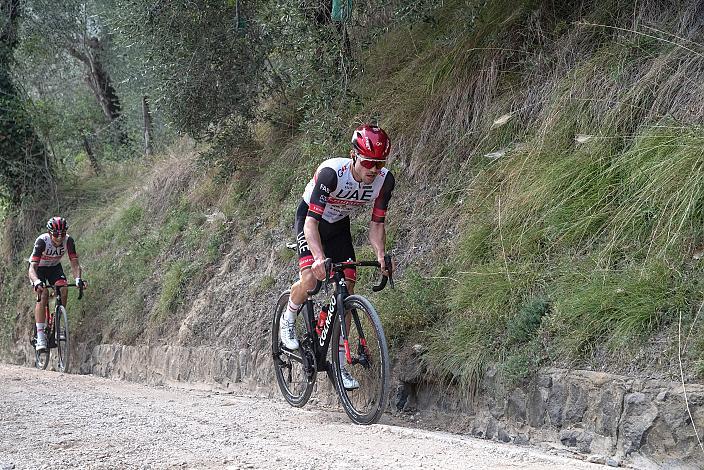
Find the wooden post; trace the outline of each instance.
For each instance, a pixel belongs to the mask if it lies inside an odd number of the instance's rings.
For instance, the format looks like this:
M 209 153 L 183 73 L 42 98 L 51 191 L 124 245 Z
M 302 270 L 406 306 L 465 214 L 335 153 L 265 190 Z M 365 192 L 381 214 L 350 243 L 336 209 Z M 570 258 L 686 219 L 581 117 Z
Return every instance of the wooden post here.
M 149 156 L 153 154 L 152 145 L 152 125 L 151 114 L 149 106 L 148 98 L 145 94 L 142 101 L 143 111 L 144 131 L 145 155 Z

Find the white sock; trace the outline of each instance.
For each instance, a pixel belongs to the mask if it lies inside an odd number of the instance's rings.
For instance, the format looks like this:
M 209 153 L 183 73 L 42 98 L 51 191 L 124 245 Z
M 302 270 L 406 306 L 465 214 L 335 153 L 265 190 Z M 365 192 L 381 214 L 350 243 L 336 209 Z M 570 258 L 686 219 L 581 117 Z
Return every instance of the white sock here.
M 288 305 L 288 306 L 284 314 L 284 319 L 290 322 L 294 322 L 298 311 L 301 306 L 301 304 L 297 304 L 293 303 L 289 298 Z
M 40 335 L 44 335 L 44 331 L 45 329 L 46 323 L 36 323 L 37 333 L 38 337 Z

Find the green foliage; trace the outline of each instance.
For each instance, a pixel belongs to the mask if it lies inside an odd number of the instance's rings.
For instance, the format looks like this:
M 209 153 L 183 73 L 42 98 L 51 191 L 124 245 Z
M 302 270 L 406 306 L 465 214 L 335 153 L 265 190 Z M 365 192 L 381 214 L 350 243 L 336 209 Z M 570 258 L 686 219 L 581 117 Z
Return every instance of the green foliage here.
M 540 338 L 540 329 L 544 315 L 548 314 L 550 306 L 548 297 L 538 296 L 526 300 L 513 318 L 509 319 L 506 330 L 505 341 L 501 347 L 500 369 L 504 379 L 508 385 L 515 384 L 534 374 L 542 363 L 545 355 Z
M 686 298 L 677 276 L 663 262 L 653 262 L 642 266 L 635 266 L 622 270 L 594 271 L 582 270 L 566 273 L 558 278 L 550 288 L 555 313 L 549 318 L 549 329 L 554 338 L 554 349 L 574 359 L 605 345 L 610 351 L 616 352 L 653 332 L 660 326 L 672 320 L 674 314 L 686 306 Z
M 260 292 L 266 292 L 273 288 L 276 282 L 276 280 L 274 276 L 269 275 L 265 275 L 260 279 L 258 289 L 256 289 Z
M 541 324 L 544 315 L 548 314 L 549 304 L 548 298 L 543 297 L 528 299 L 521 307 L 516 316 L 509 320 L 507 327 L 507 346 L 509 347 L 520 344 L 527 343 L 535 339 L 535 336 Z
M 437 276 L 425 277 L 414 270 L 404 272 L 402 280 L 397 280 L 395 289 L 386 288 L 380 294 L 374 295 L 373 300 L 382 319 L 387 338 L 391 341 L 399 341 L 409 335 L 422 334 L 445 316 L 447 309 L 444 305 L 443 299 L 447 297 L 446 280 L 442 278 L 445 271 L 440 269 Z M 357 283 L 365 286 L 378 281 L 378 273 L 367 268 L 360 277 Z
M 179 260 L 172 263 L 165 271 L 162 285 L 162 289 L 155 307 L 152 321 L 158 322 L 162 322 L 170 315 L 174 315 L 175 311 L 183 303 L 186 284 L 194 272 L 189 269 L 188 261 L 183 260 Z
M 11 61 L 9 55 L 11 51 L 6 43 L 0 41 L 0 118 L 0 153 L 3 163 L 0 167 L 0 198 L 10 202 L 14 207 L 18 207 L 22 198 L 37 195 L 37 189 L 41 187 L 51 187 L 52 181 L 50 161 L 42 142 L 38 137 L 31 116 L 28 112 L 29 102 L 22 97 L 10 74 Z
M 206 250 L 206 263 L 211 264 L 219 260 L 222 254 L 221 250 L 227 236 L 228 231 L 226 225 L 221 225 L 217 230 L 210 232 L 210 236 L 208 238 Z
M 254 23 L 241 24 L 240 18 L 254 18 L 253 6 L 241 3 L 232 4 L 203 1 L 176 1 L 154 7 L 139 0 L 117 2 L 106 11 L 113 29 L 121 31 L 116 40 L 122 45 L 129 45 L 128 54 L 133 54 L 130 64 L 139 68 L 134 75 L 148 74 L 149 79 L 142 83 L 148 95 L 165 109 L 175 127 L 195 137 L 204 137 L 218 131 L 217 127 L 232 116 L 253 117 L 253 107 L 257 102 L 265 68 L 264 61 L 267 48 L 261 39 L 261 29 Z M 139 62 L 139 58 L 146 58 L 146 62 Z
M 499 333 L 497 324 L 488 317 L 484 316 L 474 317 L 459 317 L 448 315 L 443 322 L 436 323 L 426 336 L 428 343 L 428 351 L 423 357 L 431 373 L 439 377 L 445 378 L 456 384 L 470 395 L 474 392 L 486 366 L 494 355 L 497 345 L 495 340 Z

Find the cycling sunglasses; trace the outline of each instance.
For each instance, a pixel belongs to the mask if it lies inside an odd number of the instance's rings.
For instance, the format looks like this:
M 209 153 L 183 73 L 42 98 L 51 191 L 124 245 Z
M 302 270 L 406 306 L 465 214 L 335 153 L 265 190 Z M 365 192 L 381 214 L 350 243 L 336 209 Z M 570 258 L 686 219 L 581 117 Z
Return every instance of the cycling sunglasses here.
M 386 160 L 382 160 L 366 158 L 355 152 L 356 157 L 359 159 L 362 166 L 367 169 L 371 169 L 375 167 L 378 169 L 380 169 L 384 167 L 386 163 Z
M 55 238 L 61 238 L 66 236 L 67 232 L 65 231 L 50 231 L 51 236 Z

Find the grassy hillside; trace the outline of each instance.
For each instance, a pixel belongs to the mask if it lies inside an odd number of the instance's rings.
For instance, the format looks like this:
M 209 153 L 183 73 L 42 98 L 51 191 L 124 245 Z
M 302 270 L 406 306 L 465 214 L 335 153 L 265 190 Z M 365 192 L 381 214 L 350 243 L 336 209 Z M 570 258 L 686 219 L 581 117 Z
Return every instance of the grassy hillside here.
M 151 167 L 114 168 L 104 178 L 81 178 L 63 192 L 93 292 L 73 313 L 80 337 L 129 343 L 162 341 L 171 333 L 183 344 L 246 342 L 245 327 L 250 323 L 265 329 L 270 298 L 295 277 L 295 262 L 280 246 L 291 234 L 292 215 L 305 183 L 322 158 L 347 153 L 347 136 L 356 123 L 377 117 L 394 141 L 391 167 L 398 179 L 389 217 L 389 244 L 400 266 L 398 289 L 374 296 L 395 352 L 418 342 L 424 346 L 428 378 L 453 380 L 470 390 L 488 363 L 498 363 L 506 380 L 521 380 L 542 364 L 678 377 L 678 349 L 688 378 L 704 377 L 704 319 L 698 317 L 704 297 L 699 247 L 704 243 L 703 122 L 702 18 L 694 7 L 665 8 L 656 1 L 634 5 L 603 1 L 588 5 L 575 2 L 486 2 L 447 2 L 420 21 L 381 32 L 370 46 L 356 53 L 364 69 L 351 86 L 358 100 L 341 115 L 327 117 L 328 129 L 284 135 L 274 126 L 259 126 L 255 145 L 229 158 L 235 172 L 225 173 L 183 141 Z M 24 267 L 3 284 L 4 337 L 5 347 L 25 331 L 31 299 L 17 296 Z M 367 213 L 353 220 L 353 232 L 364 256 Z

